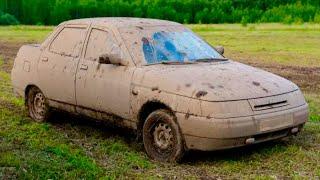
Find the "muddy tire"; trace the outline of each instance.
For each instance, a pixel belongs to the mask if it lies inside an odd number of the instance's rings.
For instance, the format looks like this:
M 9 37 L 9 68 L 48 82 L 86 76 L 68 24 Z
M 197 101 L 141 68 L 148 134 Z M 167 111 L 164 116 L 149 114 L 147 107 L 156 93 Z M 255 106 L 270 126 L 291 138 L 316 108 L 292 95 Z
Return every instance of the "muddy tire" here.
M 161 109 L 162 110 L 157 110 L 151 113 L 147 118 L 144 124 L 143 129 L 143 141 L 146 152 L 149 157 L 154 160 L 162 162 L 179 162 L 183 156 L 185 151 L 184 148 L 184 141 L 182 136 L 181 131 L 176 121 L 175 117 L 170 111 Z
M 29 115 L 29 116 L 37 122 L 44 122 L 48 120 L 50 115 L 50 109 L 48 105 L 48 102 L 46 98 L 42 92 L 37 88 L 35 87 L 33 87 L 28 91 L 26 99 L 26 104 Z

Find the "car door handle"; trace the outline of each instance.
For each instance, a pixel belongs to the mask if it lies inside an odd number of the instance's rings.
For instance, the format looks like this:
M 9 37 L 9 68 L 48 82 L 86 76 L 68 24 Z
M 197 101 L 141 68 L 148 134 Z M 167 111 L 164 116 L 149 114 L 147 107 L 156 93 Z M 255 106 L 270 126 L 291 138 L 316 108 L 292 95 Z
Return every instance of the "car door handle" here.
M 88 68 L 88 66 L 84 64 L 83 63 L 80 67 L 81 70 L 87 70 Z
M 44 62 L 47 62 L 48 60 L 48 58 L 46 57 L 42 57 L 42 59 L 40 59 Z

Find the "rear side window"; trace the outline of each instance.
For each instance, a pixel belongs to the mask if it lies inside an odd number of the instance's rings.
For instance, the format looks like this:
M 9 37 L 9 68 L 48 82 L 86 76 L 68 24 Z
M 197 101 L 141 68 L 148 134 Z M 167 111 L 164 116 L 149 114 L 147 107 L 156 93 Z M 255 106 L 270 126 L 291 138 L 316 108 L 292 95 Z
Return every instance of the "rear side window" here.
M 51 52 L 57 53 L 65 56 L 78 57 L 80 53 L 85 37 L 86 28 L 75 28 L 65 27 L 54 40 L 51 44 L 50 49 Z
M 113 33 L 111 31 L 107 31 L 95 29 L 92 29 L 88 42 L 87 48 L 85 56 L 85 59 L 94 61 L 98 59 L 101 55 L 115 54 L 119 54 L 120 52 L 120 48 L 117 42 L 114 37 Z

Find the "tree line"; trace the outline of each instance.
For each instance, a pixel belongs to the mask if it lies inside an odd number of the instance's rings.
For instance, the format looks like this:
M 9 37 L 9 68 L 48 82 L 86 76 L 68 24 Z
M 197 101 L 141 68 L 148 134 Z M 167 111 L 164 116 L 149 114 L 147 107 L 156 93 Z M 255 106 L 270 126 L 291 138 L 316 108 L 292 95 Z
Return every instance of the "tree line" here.
M 170 20 L 182 23 L 246 23 L 269 22 L 297 23 L 308 22 L 320 22 L 320 0 L 224 0 L 0 0 L 0 25 L 13 24 L 46 25 L 56 25 L 65 20 L 92 17 L 134 17 L 153 18 Z

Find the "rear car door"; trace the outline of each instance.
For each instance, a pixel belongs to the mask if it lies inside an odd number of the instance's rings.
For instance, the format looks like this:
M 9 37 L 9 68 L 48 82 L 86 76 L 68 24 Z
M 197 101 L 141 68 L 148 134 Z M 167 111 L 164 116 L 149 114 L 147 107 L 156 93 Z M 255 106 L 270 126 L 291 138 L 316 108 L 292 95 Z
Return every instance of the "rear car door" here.
M 67 25 L 61 29 L 61 30 L 53 39 L 43 52 L 39 61 L 38 66 L 39 85 L 41 89 L 47 98 L 51 101 L 68 104 L 74 105 L 76 104 L 75 93 L 75 77 L 78 63 L 85 39 L 87 31 L 87 25 Z
M 119 54 L 124 59 L 131 62 L 127 64 L 132 64 L 132 60 L 123 43 L 119 43 L 120 40 L 111 29 L 103 28 L 97 28 L 93 27 L 90 32 L 87 40 L 86 49 L 80 61 L 77 74 L 76 83 L 76 87 L 77 111 L 80 113 L 84 113 L 88 114 L 86 109 L 116 115 L 126 119 L 129 118 L 130 104 L 130 94 L 131 80 L 135 67 L 136 66 L 122 66 L 110 64 L 99 64 L 98 60 L 100 55 Z M 92 114 L 88 116 L 92 116 Z

